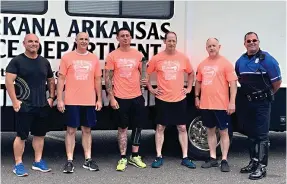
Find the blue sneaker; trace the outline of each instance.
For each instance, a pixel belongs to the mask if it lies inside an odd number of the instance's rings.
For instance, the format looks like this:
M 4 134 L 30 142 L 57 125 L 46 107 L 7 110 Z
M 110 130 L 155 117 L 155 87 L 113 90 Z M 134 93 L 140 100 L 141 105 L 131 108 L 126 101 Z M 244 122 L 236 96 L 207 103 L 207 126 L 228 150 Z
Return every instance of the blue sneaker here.
M 153 161 L 152 166 L 152 168 L 160 168 L 163 164 L 163 158 L 161 157 L 155 157 L 157 158 Z
M 49 169 L 45 161 L 44 160 L 40 160 L 40 162 L 34 162 L 32 166 L 33 171 L 34 170 L 37 170 L 43 172 L 47 172 L 51 171 L 50 167 Z
M 196 168 L 196 165 L 187 157 L 185 158 L 183 158 L 181 164 L 182 165 L 183 165 L 189 168 L 194 169 Z
M 24 163 L 20 163 L 16 165 L 15 164 L 13 171 L 13 173 L 17 174 L 16 175 L 20 177 L 27 176 L 28 176 L 28 173 L 25 168 L 23 164 Z

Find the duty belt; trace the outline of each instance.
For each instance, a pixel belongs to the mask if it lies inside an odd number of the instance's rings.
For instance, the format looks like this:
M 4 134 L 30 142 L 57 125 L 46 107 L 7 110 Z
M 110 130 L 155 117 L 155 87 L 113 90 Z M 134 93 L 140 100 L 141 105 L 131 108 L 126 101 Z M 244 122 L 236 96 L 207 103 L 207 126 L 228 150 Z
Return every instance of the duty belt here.
M 250 94 L 247 94 L 246 96 L 249 102 L 250 101 L 259 101 L 267 99 L 269 99 L 271 94 L 267 92 L 257 91 L 259 92 L 254 92 Z

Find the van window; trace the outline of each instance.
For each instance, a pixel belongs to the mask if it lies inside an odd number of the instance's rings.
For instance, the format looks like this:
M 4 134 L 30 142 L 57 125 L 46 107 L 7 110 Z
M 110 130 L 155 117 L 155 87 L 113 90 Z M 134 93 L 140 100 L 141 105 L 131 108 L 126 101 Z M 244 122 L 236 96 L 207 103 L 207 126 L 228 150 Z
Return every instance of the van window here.
M 48 4 L 48 2 L 44 0 L 40 0 L 36 1 L 35 0 L 33 1 L 1 1 L 1 13 L 5 13 L 22 14 L 38 14 L 36 15 L 44 14 L 47 12 Z
M 174 10 L 174 0 L 166 1 L 151 0 L 149 1 L 123 1 L 119 0 L 107 1 L 84 1 L 66 0 L 66 11 L 68 15 L 73 16 L 79 16 L 100 17 L 104 17 L 127 18 L 132 18 L 155 19 L 168 19 L 172 17 Z

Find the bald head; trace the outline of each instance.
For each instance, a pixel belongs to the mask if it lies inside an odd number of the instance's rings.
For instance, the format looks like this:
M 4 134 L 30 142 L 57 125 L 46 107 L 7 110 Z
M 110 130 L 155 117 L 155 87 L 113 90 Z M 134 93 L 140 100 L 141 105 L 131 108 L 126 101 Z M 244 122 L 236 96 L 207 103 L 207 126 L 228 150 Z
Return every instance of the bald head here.
M 39 39 L 35 34 L 31 33 L 26 35 L 25 34 L 24 41 L 24 42 L 28 40 L 32 40 L 30 39 L 35 40 L 39 40 Z
M 209 38 L 206 43 L 206 49 L 209 54 L 210 57 L 214 57 L 218 55 L 219 53 L 219 52 L 221 45 L 220 46 L 219 42 L 217 38 Z
M 32 34 L 27 34 L 24 38 L 23 44 L 26 50 L 26 52 L 31 53 L 29 54 L 34 54 L 38 52 L 40 44 L 39 42 L 39 38 L 34 34 L 30 33 Z
M 209 38 L 206 43 L 207 45 L 210 44 L 217 44 L 215 43 L 219 44 L 219 40 L 216 38 Z

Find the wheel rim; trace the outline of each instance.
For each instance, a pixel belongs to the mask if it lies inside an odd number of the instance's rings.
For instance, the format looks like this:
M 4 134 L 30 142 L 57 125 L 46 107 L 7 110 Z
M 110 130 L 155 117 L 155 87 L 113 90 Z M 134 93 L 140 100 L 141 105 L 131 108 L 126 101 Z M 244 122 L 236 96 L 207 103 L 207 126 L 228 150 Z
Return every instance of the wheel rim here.
M 209 148 L 207 138 L 207 128 L 204 126 L 200 116 L 198 116 L 191 122 L 188 131 L 188 137 L 191 144 L 198 149 L 204 151 L 209 151 Z M 216 129 L 217 143 L 216 147 L 219 146 L 220 142 L 220 136 L 219 131 L 220 130 Z

